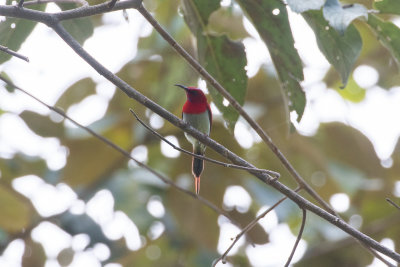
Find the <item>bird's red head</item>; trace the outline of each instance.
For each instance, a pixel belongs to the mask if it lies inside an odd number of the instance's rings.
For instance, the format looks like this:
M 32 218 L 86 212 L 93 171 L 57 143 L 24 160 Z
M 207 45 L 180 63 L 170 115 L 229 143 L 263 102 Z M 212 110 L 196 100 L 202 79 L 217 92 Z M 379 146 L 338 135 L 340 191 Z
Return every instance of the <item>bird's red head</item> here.
M 187 100 L 184 105 L 182 111 L 183 113 L 196 114 L 201 113 L 207 110 L 209 113 L 211 119 L 211 110 L 206 97 L 203 92 L 199 89 L 194 87 L 188 87 L 181 85 L 177 84 L 175 85 L 182 88 L 186 91 L 187 99 Z
M 207 99 L 202 90 L 194 87 L 188 87 L 181 85 L 177 84 L 174 86 L 177 86 L 183 88 L 186 92 L 188 102 L 189 101 L 192 103 L 207 103 Z

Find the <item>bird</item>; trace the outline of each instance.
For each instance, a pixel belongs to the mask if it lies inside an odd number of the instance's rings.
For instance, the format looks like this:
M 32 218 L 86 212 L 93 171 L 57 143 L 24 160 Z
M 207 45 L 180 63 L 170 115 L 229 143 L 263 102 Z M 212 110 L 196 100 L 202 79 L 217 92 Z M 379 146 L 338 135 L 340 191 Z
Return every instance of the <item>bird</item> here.
M 185 90 L 187 99 L 183 106 L 182 111 L 182 119 L 186 122 L 191 126 L 203 133 L 209 136 L 210 134 L 212 123 L 212 114 L 210 106 L 205 95 L 201 89 L 193 87 L 187 87 L 183 85 L 177 84 L 175 85 Z M 202 172 L 204 168 L 204 164 L 203 160 L 192 156 L 192 173 L 194 177 L 195 181 L 195 191 L 196 195 L 199 195 L 200 187 L 200 177 Z M 185 136 L 188 141 L 192 144 L 193 148 L 193 153 L 199 155 L 204 156 L 206 148 L 207 147 L 195 138 L 185 132 Z

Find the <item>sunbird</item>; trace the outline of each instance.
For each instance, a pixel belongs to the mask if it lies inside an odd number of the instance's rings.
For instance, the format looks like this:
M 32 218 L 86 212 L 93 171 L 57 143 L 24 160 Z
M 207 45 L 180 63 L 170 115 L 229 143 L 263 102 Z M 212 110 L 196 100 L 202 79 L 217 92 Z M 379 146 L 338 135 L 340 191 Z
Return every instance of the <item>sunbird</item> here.
M 207 99 L 202 90 L 194 87 L 188 87 L 178 84 L 174 85 L 180 87 L 184 89 L 186 93 L 187 99 L 182 109 L 182 119 L 190 125 L 208 136 L 210 133 L 212 122 L 212 114 L 211 109 L 207 101 Z M 198 196 L 200 189 L 200 176 L 204 168 L 203 160 L 195 157 L 192 157 L 192 173 L 194 177 L 195 181 L 195 191 Z M 185 136 L 188 141 L 193 145 L 193 153 L 199 155 L 204 156 L 205 152 L 206 146 L 192 136 L 185 132 Z

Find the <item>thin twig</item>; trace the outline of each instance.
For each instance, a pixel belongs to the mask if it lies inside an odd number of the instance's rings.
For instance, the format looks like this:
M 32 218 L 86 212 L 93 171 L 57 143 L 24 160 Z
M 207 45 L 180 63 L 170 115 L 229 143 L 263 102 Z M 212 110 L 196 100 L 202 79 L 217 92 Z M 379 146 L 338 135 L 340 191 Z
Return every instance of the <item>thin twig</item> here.
M 241 165 L 254 168 L 254 166 L 226 148 L 178 118 L 133 88 L 102 65 L 83 49 L 80 45 L 60 24 L 60 20 L 89 16 L 110 11 L 107 3 L 94 6 L 84 7 L 52 14 L 40 11 L 25 9 L 17 9 L 14 7 L 0 5 L 0 15 L 11 17 L 27 19 L 44 23 L 50 27 L 84 60 L 94 69 L 124 92 L 129 97 L 134 99 L 154 112 L 211 148 L 237 165 Z M 380 244 L 380 243 L 351 226 L 341 219 L 329 212 L 317 206 L 304 198 L 289 188 L 265 173 L 260 173 L 248 171 L 263 182 L 270 185 L 283 194 L 302 207 L 312 212 L 357 239 L 365 245 L 370 247 L 399 262 L 400 262 L 400 254 Z M 128 0 L 127 1 L 117 2 L 113 10 L 118 10 L 126 8 L 136 8 L 136 5 L 142 1 Z
M 299 243 L 301 239 L 304 229 L 306 220 L 306 216 L 307 212 L 306 209 L 302 208 L 302 213 L 303 211 L 302 218 L 302 223 L 300 228 L 299 233 L 296 240 L 291 253 L 285 265 L 285 267 L 288 267 L 293 257 Z
M 230 94 L 213 76 L 208 73 L 206 69 L 201 66 L 183 47 L 178 44 L 168 32 L 163 29 L 163 28 L 145 8 L 141 4 L 137 9 L 167 42 L 208 82 L 223 96 L 229 101 L 229 102 L 257 133 L 268 146 L 281 162 L 300 186 L 304 188 L 306 192 L 310 194 L 313 198 L 329 212 L 334 215 L 337 215 L 327 202 L 325 202 L 311 186 L 309 186 L 274 143 L 270 137 L 261 127 L 242 107 Z
M 142 120 L 141 120 L 135 112 L 131 109 L 129 109 L 139 123 L 141 124 L 153 134 L 168 144 L 173 148 L 176 150 L 181 152 L 203 160 L 211 162 L 225 167 L 244 170 L 248 171 L 263 172 L 275 177 L 275 179 L 279 178 L 280 174 L 276 172 L 269 170 L 254 168 L 253 168 L 231 164 L 219 161 L 200 155 L 191 152 L 181 148 L 175 145 L 149 126 Z
M 387 203 L 388 202 L 396 208 L 400 210 L 400 206 L 392 201 L 391 199 L 387 198 L 386 199 Z
M 21 59 L 27 62 L 29 62 L 29 58 L 16 52 L 12 50 L 7 47 L 0 45 L 0 51 L 2 51 L 6 53 Z
M 221 209 L 206 199 L 200 196 L 198 196 L 192 192 L 179 186 L 171 180 L 167 178 L 145 164 L 139 161 L 130 155 L 130 153 L 120 147 L 108 139 L 89 128 L 79 123 L 70 117 L 66 114 L 60 109 L 56 107 L 49 105 L 36 97 L 25 90 L 17 86 L 7 79 L 0 75 L 0 80 L 29 96 L 49 109 L 55 112 L 64 118 L 68 120 L 78 127 L 86 131 L 93 136 L 131 160 L 135 161 L 136 164 L 150 172 L 161 180 L 165 183 L 182 192 L 201 202 L 213 210 L 218 214 L 222 215 L 226 217 L 236 225 L 241 227 L 239 223 L 232 219 L 227 212 Z
M 274 209 L 285 200 L 287 199 L 287 197 L 283 197 L 273 205 L 265 211 L 259 215 L 253 220 L 237 235 L 232 243 L 224 253 L 215 261 L 214 262 L 213 266 L 215 266 L 221 259 L 223 263 L 224 263 L 226 259 L 227 255 L 233 247 L 245 233 L 249 232 L 255 225 L 271 211 Z M 301 188 L 298 188 L 293 191 L 297 192 L 301 190 Z
M 219 261 L 221 261 L 225 264 L 226 260 L 227 255 L 242 236 L 248 232 L 257 224 L 259 220 L 266 216 L 266 215 L 280 204 L 285 200 L 288 198 L 285 196 L 278 201 L 272 206 L 258 216 L 247 225 L 235 238 L 232 243 L 224 253 L 217 259 L 213 262 L 213 267 L 215 267 Z

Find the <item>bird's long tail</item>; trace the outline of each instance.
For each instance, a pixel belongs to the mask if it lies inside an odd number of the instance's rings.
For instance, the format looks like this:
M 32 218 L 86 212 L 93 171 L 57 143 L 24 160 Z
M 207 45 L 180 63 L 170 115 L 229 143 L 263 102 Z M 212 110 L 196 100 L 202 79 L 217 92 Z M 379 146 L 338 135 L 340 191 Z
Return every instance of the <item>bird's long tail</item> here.
M 192 160 L 192 172 L 194 176 L 195 180 L 195 191 L 198 196 L 200 189 L 200 176 L 203 170 L 204 166 L 203 160 L 198 158 L 193 157 Z M 204 151 L 203 153 L 200 148 L 195 148 L 194 151 L 195 154 L 200 155 L 204 155 Z

